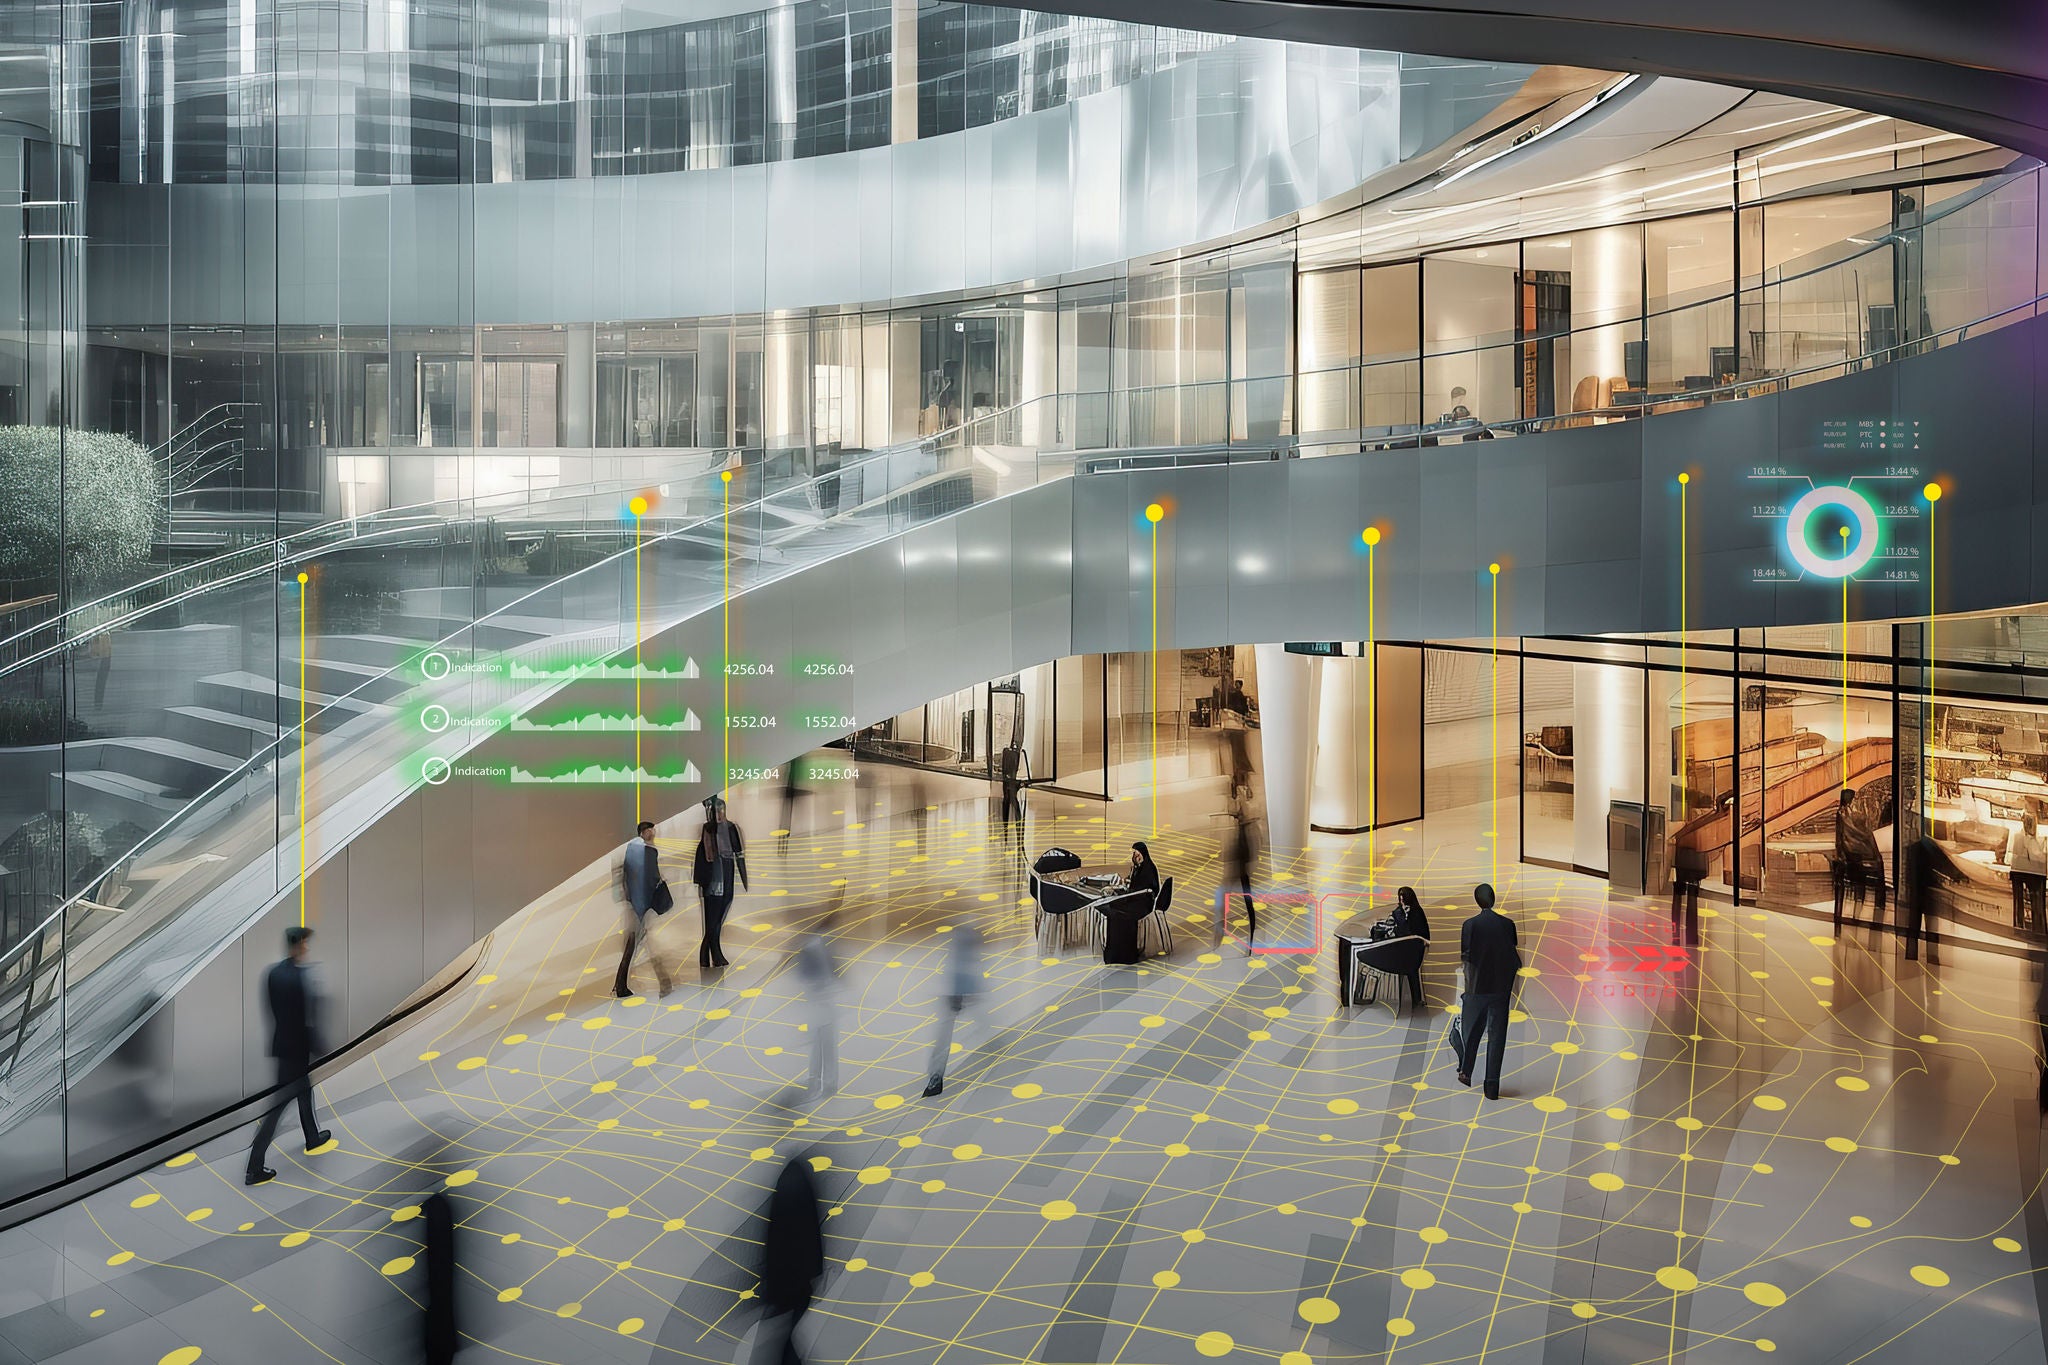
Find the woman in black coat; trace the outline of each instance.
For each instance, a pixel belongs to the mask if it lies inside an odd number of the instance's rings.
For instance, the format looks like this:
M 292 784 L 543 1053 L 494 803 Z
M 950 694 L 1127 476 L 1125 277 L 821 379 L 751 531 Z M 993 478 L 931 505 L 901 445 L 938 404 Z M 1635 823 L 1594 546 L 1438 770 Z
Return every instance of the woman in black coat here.
M 703 907 L 704 933 L 699 956 L 701 968 L 728 966 L 719 941 L 720 931 L 735 894 L 735 884 L 749 886 L 741 829 L 726 817 L 724 800 L 714 795 L 705 802 L 707 817 L 694 853 L 693 880 L 699 889 Z
M 1128 891 L 1151 891 L 1156 897 L 1161 885 L 1160 874 L 1153 861 L 1145 841 L 1137 841 L 1132 845 L 1131 870 L 1128 879 Z
M 1397 902 L 1392 915 L 1397 937 L 1414 936 L 1427 940 L 1431 938 L 1430 927 L 1425 913 L 1413 888 L 1409 886 L 1400 886 L 1397 892 Z

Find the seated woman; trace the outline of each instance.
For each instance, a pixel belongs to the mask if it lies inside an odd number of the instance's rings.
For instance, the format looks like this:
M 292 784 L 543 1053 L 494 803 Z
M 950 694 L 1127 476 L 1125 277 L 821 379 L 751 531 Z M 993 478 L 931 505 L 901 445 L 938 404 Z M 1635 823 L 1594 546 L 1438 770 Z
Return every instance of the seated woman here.
M 1161 885 L 1160 875 L 1151 857 L 1147 843 L 1143 841 L 1136 841 L 1132 846 L 1131 862 L 1132 870 L 1128 877 L 1128 891 L 1150 891 L 1156 897 Z
M 1409 886 L 1400 886 L 1397 892 L 1397 902 L 1391 917 L 1394 925 L 1396 937 L 1416 936 L 1426 940 L 1431 939 L 1431 932 L 1426 915 L 1413 888 Z

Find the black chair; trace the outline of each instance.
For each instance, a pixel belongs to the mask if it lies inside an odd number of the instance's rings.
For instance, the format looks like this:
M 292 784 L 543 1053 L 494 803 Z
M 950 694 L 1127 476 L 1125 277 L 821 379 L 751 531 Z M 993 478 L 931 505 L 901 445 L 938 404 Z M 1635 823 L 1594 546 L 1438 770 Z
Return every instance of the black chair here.
M 1091 898 L 1073 888 L 1052 880 L 1041 880 L 1039 887 L 1040 898 L 1038 927 L 1041 932 L 1046 921 L 1058 921 L 1061 927 L 1062 944 L 1070 943 L 1077 914 L 1088 910 L 1094 903 Z M 1092 933 L 1092 925 L 1087 931 Z
M 1172 876 L 1163 879 L 1152 910 L 1152 921 L 1156 932 L 1161 938 L 1164 953 L 1170 957 L 1173 950 L 1173 941 L 1168 913 L 1172 903 L 1174 884 Z
M 1374 1003 L 1378 1001 L 1380 985 L 1384 980 L 1395 983 L 1396 997 L 1392 1008 L 1400 1012 L 1400 983 L 1406 983 L 1414 1002 L 1419 1005 L 1423 999 L 1420 974 L 1429 941 L 1418 936 L 1406 936 L 1361 944 L 1353 951 L 1354 982 L 1371 986 L 1370 994 L 1362 997 L 1354 984 L 1353 1003 Z
M 1142 935 L 1144 923 L 1154 914 L 1156 898 L 1153 892 L 1141 889 L 1127 892 L 1095 902 L 1094 907 L 1103 935 L 1103 962 L 1110 965 L 1133 965 L 1143 960 Z
M 1041 876 L 1049 874 L 1077 869 L 1083 865 L 1079 855 L 1070 850 L 1057 846 L 1043 851 L 1034 862 L 1031 870 Z

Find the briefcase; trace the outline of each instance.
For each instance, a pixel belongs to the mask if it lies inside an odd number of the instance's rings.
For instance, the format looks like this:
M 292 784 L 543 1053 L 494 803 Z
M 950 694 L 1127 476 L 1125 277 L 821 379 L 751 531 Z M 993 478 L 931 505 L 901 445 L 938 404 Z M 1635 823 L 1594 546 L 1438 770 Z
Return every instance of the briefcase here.
M 664 878 L 655 886 L 650 903 L 651 910 L 658 915 L 668 913 L 674 906 L 674 898 L 667 882 Z

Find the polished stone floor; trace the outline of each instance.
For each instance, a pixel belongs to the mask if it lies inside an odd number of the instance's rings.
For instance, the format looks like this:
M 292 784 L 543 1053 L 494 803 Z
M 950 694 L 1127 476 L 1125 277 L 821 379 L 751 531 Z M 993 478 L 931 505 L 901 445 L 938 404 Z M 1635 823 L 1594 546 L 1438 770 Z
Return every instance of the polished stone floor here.
M 618 1002 L 609 990 L 618 952 L 607 857 L 498 932 L 476 977 L 322 1086 L 334 1147 L 302 1156 L 288 1117 L 271 1186 L 242 1188 L 243 1130 L 0 1237 L 0 1362 L 393 1362 L 419 1359 L 419 1202 L 445 1188 L 459 1208 L 465 1360 L 519 1362 L 735 1361 L 753 1350 L 757 1219 L 781 1162 L 809 1156 L 828 1200 L 828 1275 L 799 1339 L 812 1361 L 1379 1362 L 1389 1365 L 1702 1361 L 2041 1363 L 2042 1145 L 2030 1043 L 2035 985 L 2023 962 L 1951 948 L 1939 964 L 1906 961 L 1890 939 L 1827 937 L 1824 923 L 1746 910 L 1708 911 L 1705 948 L 1667 958 L 1659 911 L 1585 877 L 1516 865 L 1472 811 L 1363 839 L 1326 839 L 1266 880 L 1277 889 L 1366 896 L 1405 881 L 1421 889 L 1437 933 L 1424 1011 L 1337 1006 L 1331 953 L 1250 955 L 1209 920 L 1222 827 L 1192 791 L 1166 801 L 1154 853 L 1179 884 L 1176 953 L 1138 968 L 1105 967 L 1085 948 L 1034 943 L 1017 845 L 993 836 L 981 786 L 901 777 L 818 793 L 782 840 L 772 793 L 741 794 L 733 806 L 758 852 L 727 936 L 734 968 L 701 978 L 687 903 L 656 934 L 678 988 Z M 1527 970 L 1498 1103 L 1456 1084 L 1443 1047 L 1459 923 L 1472 882 L 1489 876 L 1521 928 Z M 836 903 L 844 979 L 841 1093 L 819 1103 L 800 1092 L 810 1039 L 789 958 L 794 931 Z M 947 936 L 970 922 L 987 935 L 985 1018 L 961 1033 L 944 1097 L 919 1098 Z M 1039 795 L 1024 842 L 1112 860 L 1152 828 L 1149 803 L 1094 804 Z M 671 867 L 687 855 L 693 823 L 662 831 Z

